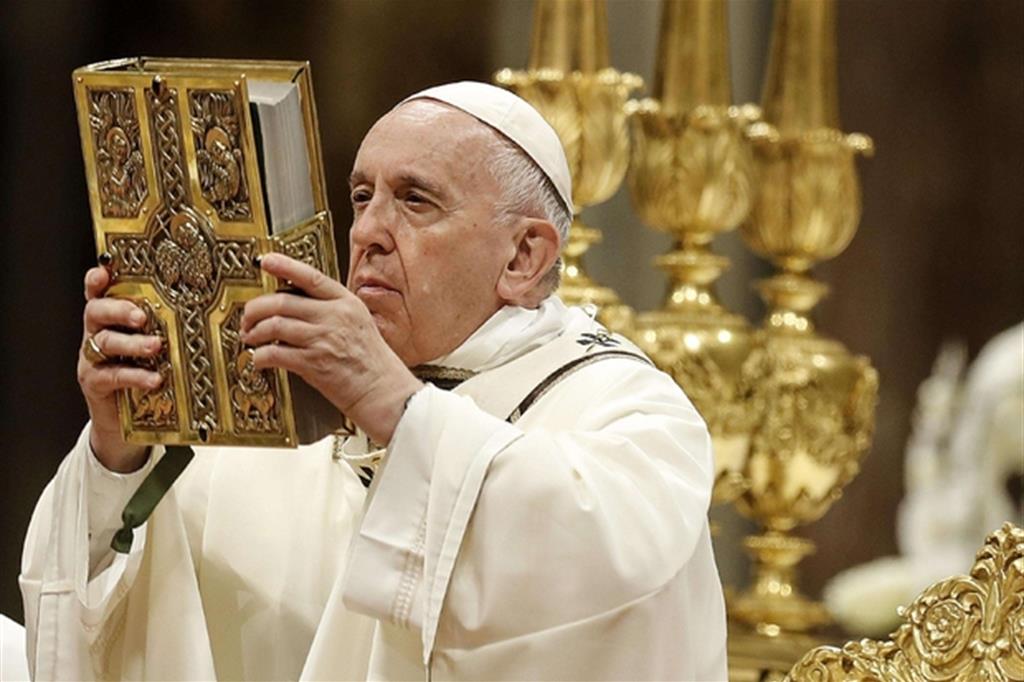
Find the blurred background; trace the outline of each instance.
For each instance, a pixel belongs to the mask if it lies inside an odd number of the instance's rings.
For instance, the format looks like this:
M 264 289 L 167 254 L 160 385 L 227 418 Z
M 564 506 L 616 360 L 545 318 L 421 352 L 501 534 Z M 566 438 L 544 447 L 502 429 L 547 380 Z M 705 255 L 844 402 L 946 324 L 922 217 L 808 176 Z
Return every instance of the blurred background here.
M 41 0 L 0 3 L 0 242 L 6 260 L 0 280 L 0 612 L 21 619 L 17 577 L 21 544 L 33 505 L 87 418 L 74 373 L 81 336 L 82 276 L 96 260 L 70 80 L 71 69 L 91 62 L 131 55 L 305 59 L 312 63 L 331 204 L 342 246 L 350 219 L 346 178 L 360 140 L 373 121 L 406 95 L 432 84 L 459 79 L 488 80 L 499 67 L 525 67 L 529 46 L 532 4 L 526 0 L 370 0 L 285 2 L 281 0 L 180 0 L 173 2 Z M 827 516 L 802 531 L 818 543 L 818 553 L 803 563 L 804 587 L 813 595 L 841 568 L 895 552 L 895 512 L 903 491 L 903 457 L 917 390 L 944 339 L 962 338 L 972 356 L 994 334 L 1024 320 L 1024 4 L 1020 0 L 839 0 L 839 91 L 843 130 L 872 135 L 878 154 L 860 165 L 864 208 L 860 230 L 847 252 L 816 270 L 834 292 L 816 309 L 820 330 L 870 358 L 882 377 L 877 432 L 862 472 Z M 605 241 L 587 253 L 588 272 L 639 310 L 660 306 L 666 280 L 650 261 L 669 247 L 668 238 L 641 225 L 623 188 L 614 199 L 585 213 L 586 222 L 604 231 Z M 770 0 L 729 0 L 734 102 L 758 102 L 767 53 L 772 9 Z M 656 0 L 609 0 L 608 15 L 613 66 L 652 79 L 661 3 Z M 733 262 L 719 284 L 725 306 L 758 321 L 761 311 L 749 283 L 769 270 L 730 233 L 715 243 Z M 726 582 L 745 581 L 747 559 L 728 541 L 718 542 L 719 564 Z M 745 523 L 728 510 L 718 510 L 726 541 L 745 532 Z

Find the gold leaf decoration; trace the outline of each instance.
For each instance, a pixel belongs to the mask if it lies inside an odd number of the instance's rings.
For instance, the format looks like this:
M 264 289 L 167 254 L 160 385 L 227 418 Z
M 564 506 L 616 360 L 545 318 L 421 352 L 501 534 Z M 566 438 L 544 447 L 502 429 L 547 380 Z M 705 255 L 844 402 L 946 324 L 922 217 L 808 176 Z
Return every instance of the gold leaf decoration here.
M 969 575 L 951 577 L 930 586 L 908 607 L 899 611 L 904 623 L 886 641 L 862 640 L 845 644 L 842 648 L 818 647 L 807 653 L 791 670 L 785 679 L 789 682 L 869 681 L 890 682 L 986 682 L 1024 680 L 1024 530 L 1008 522 L 987 538 Z

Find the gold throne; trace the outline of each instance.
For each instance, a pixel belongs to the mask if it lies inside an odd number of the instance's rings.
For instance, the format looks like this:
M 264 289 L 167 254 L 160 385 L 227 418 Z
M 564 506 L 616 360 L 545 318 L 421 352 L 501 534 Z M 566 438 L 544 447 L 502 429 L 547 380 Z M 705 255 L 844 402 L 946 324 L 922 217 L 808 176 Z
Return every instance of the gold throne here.
M 800 659 L 784 679 L 788 682 L 974 682 L 1017 681 L 1024 680 L 1024 529 L 1007 522 L 986 539 L 969 574 L 951 577 L 930 586 L 909 605 L 898 611 L 905 622 L 884 641 L 865 639 L 846 643 L 842 648 L 823 646 L 811 650 Z

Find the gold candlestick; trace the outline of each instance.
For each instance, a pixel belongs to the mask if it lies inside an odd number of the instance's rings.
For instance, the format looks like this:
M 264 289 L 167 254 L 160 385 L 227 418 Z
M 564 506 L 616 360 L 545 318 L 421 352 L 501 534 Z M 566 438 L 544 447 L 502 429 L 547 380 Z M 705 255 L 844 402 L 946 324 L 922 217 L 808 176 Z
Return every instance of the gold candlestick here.
M 535 106 L 557 132 L 565 149 L 573 181 L 574 218 L 563 253 L 564 263 L 559 295 L 569 305 L 594 304 L 599 308 L 599 320 L 614 331 L 629 332 L 632 326 L 633 311 L 621 302 L 613 290 L 598 284 L 583 269 L 582 256 L 591 245 L 601 240 L 600 230 L 582 224 L 578 214 L 586 207 L 604 201 L 613 195 L 621 183 L 628 163 L 625 104 L 630 92 L 642 86 L 642 80 L 634 74 L 621 73 L 609 66 L 606 11 L 604 0 L 535 0 L 530 62 L 526 71 L 503 70 L 494 75 L 495 82 L 514 91 Z
M 747 401 L 751 389 L 743 383 L 742 367 L 751 349 L 751 332 L 745 319 L 726 310 L 716 299 L 712 285 L 729 263 L 726 258 L 712 253 L 708 246 L 717 233 L 734 229 L 746 217 L 754 197 L 754 167 L 744 130 L 761 115 L 757 106 L 731 107 L 726 7 L 723 0 L 666 0 L 663 6 L 653 98 L 629 103 L 633 146 L 628 182 L 636 209 L 646 224 L 674 235 L 677 241 L 671 252 L 656 259 L 656 263 L 671 276 L 670 292 L 662 309 L 637 317 L 636 341 L 664 371 L 669 372 L 684 389 L 706 421 L 714 441 L 716 469 L 715 502 L 731 501 L 745 488 L 744 470 L 751 428 L 756 418 Z
M 813 263 L 841 254 L 853 237 L 859 220 L 861 202 L 854 155 L 873 151 L 869 137 L 843 134 L 839 129 L 835 52 L 835 0 L 776 0 L 771 54 L 763 99 L 766 122 L 752 125 L 760 192 L 742 234 L 752 249 L 771 260 L 780 272 L 757 286 L 769 310 L 756 346 L 744 368 L 745 382 L 752 388 L 750 403 L 759 417 L 752 434 L 745 476 L 748 487 L 735 501 L 739 510 L 759 522 L 765 531 L 746 540 L 745 545 L 755 560 L 755 584 L 731 603 L 730 616 L 768 635 L 809 630 L 830 620 L 823 606 L 801 595 L 795 580 L 796 564 L 814 549 L 812 542 L 789 534 L 794 527 L 820 519 L 859 470 L 859 462 L 871 443 L 878 378 L 867 358 L 852 355 L 838 342 L 816 333 L 809 313 L 828 289 L 808 274 Z

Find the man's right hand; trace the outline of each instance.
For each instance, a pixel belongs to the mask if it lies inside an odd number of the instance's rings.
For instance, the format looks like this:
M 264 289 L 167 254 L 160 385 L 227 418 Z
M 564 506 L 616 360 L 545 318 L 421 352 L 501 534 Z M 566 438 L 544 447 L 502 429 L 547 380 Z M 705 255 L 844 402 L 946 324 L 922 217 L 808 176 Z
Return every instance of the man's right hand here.
M 79 354 L 77 370 L 78 380 L 87 403 L 91 419 L 90 445 L 97 458 L 109 470 L 126 473 L 137 470 L 145 463 L 148 448 L 128 443 L 123 439 L 116 400 L 117 390 L 134 388 L 151 391 L 160 385 L 162 378 L 159 373 L 117 362 L 117 358 L 146 357 L 158 354 L 162 343 L 160 337 L 130 332 L 142 328 L 146 322 L 146 313 L 131 301 L 104 297 L 111 282 L 111 274 L 103 267 L 94 267 L 85 274 L 84 334 Z M 103 354 L 111 359 L 104 362 L 91 362 L 82 350 L 90 336 Z

